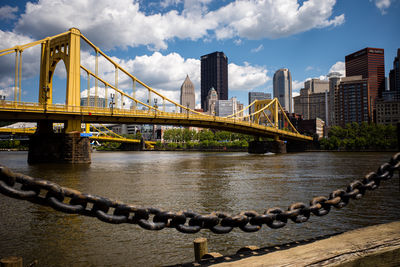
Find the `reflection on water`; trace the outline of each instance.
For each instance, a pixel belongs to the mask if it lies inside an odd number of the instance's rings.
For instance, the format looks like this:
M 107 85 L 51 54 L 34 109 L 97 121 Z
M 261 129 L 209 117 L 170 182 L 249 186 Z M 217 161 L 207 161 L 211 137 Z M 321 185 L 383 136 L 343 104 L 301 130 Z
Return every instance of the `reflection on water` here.
M 390 158 L 391 153 L 298 153 L 282 155 L 251 155 L 244 153 L 151 152 L 94 152 L 91 165 L 46 164 L 30 165 L 26 164 L 27 152 L 0 152 L 0 162 L 16 171 L 32 176 L 47 179 L 68 187 L 137 205 L 151 206 L 174 211 L 189 209 L 204 213 L 219 210 L 235 214 L 243 210 L 254 210 L 261 212 L 275 206 L 285 208 L 295 202 L 308 203 L 311 198 L 318 195 L 328 195 L 332 190 L 343 187 L 356 178 L 360 178 L 370 171 L 375 171 L 378 166 Z M 400 219 L 399 179 L 394 179 L 384 182 L 380 189 L 368 193 L 365 198 L 352 202 L 342 210 L 333 210 L 325 217 L 312 216 L 309 222 L 302 224 L 289 223 L 286 227 L 274 230 L 264 226 L 258 233 L 245 233 L 237 229 L 226 235 L 217 235 L 205 230 L 193 235 L 182 234 L 173 229 L 166 229 L 155 232 L 144 230 L 136 225 L 109 225 L 92 218 L 62 213 L 24 201 L 16 200 L 0 195 L 0 257 L 19 255 L 27 262 L 38 259 L 41 266 L 149 266 L 181 263 L 194 260 L 192 241 L 200 236 L 209 238 L 209 250 L 231 255 L 241 247 L 248 245 L 266 246 L 344 231 L 374 224 L 389 222 Z

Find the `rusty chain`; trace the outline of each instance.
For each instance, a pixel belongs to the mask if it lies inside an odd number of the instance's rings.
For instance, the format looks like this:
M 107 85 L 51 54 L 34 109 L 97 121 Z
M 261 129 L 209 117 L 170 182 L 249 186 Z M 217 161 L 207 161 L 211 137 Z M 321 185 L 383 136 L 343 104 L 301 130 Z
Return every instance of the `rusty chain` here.
M 261 214 L 254 211 L 244 211 L 232 216 L 227 213 L 216 211 L 204 215 L 190 210 L 180 211 L 176 213 L 155 208 L 146 208 L 128 204 L 102 197 L 83 193 L 73 189 L 63 187 L 53 182 L 13 172 L 7 167 L 0 165 L 0 192 L 10 197 L 29 201 L 38 204 L 51 207 L 56 210 L 67 213 L 95 217 L 104 222 L 115 224 L 127 223 L 136 224 L 147 230 L 160 230 L 166 228 L 174 228 L 183 233 L 196 233 L 203 229 L 208 229 L 217 234 L 229 233 L 234 228 L 239 228 L 245 232 L 257 232 L 264 224 L 273 229 L 284 227 L 289 219 L 296 223 L 303 223 L 309 220 L 311 214 L 318 216 L 323 216 L 328 214 L 332 206 L 339 209 L 346 206 L 350 199 L 360 199 L 366 191 L 376 189 L 382 181 L 392 178 L 395 171 L 400 171 L 400 153 L 396 153 L 389 162 L 381 165 L 376 172 L 370 172 L 361 180 L 356 180 L 350 183 L 345 190 L 339 189 L 332 192 L 328 197 L 322 196 L 314 197 L 308 206 L 300 202 L 290 205 L 287 210 L 275 207 L 267 210 Z

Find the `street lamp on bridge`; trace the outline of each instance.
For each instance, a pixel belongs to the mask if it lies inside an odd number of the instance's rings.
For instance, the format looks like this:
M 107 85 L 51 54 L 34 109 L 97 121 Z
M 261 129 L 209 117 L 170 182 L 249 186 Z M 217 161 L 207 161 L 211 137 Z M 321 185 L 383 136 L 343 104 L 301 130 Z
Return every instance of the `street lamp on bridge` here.
M 111 109 L 111 113 L 113 116 L 113 111 L 115 103 L 114 101 L 115 95 L 116 94 L 110 93 L 110 96 L 111 100 L 109 104 L 109 106 Z

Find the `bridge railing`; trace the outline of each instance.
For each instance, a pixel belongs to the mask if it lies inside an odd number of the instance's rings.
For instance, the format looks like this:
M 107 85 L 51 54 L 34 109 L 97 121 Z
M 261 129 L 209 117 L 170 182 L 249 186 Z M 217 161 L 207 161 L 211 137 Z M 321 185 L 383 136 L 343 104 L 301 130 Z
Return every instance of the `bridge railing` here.
M 290 136 L 304 140 L 308 139 L 312 140 L 312 139 L 300 134 L 279 129 L 274 127 L 257 124 L 251 121 L 247 121 L 237 118 L 230 118 L 208 115 L 193 114 L 189 112 L 185 113 L 179 113 L 171 112 L 149 109 L 145 110 L 133 109 L 126 109 L 106 107 L 80 106 L 73 106 L 62 104 L 45 104 L 26 102 L 4 101 L 0 101 L 0 110 L 6 111 L 17 112 L 50 113 L 62 114 L 61 113 L 84 116 L 116 116 L 133 117 L 152 118 L 167 119 L 171 120 L 176 119 L 182 122 L 186 120 L 207 122 L 210 124 L 241 126 L 248 127 L 254 129 L 267 131 L 271 134 L 286 136 Z

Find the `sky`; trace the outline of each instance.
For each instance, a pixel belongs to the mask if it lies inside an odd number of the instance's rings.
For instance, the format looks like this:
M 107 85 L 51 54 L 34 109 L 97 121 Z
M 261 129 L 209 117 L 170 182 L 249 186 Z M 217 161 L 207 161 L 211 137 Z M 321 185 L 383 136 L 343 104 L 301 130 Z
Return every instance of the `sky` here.
M 195 86 L 197 107 L 200 107 L 200 56 L 221 50 L 228 58 L 228 82 L 229 98 L 236 96 L 241 103 L 248 104 L 248 92 L 264 92 L 273 94 L 272 78 L 277 69 L 289 68 L 293 81 L 293 96 L 297 95 L 307 79 L 314 78 L 326 79 L 326 75 L 333 70 L 344 74 L 344 56 L 367 47 L 385 48 L 385 69 L 386 77 L 393 66 L 393 61 L 400 44 L 400 0 L 208 0 L 48 0 L 22 1 L 0 0 L 0 50 L 27 43 L 64 32 L 73 27 L 78 28 L 88 39 L 129 72 L 154 89 L 179 102 L 180 88 L 187 74 Z M 36 46 L 23 52 L 22 81 L 22 101 L 38 102 L 40 48 Z M 0 95 L 5 95 L 7 99 L 13 100 L 15 54 L 0 57 Z M 65 103 L 66 73 L 64 64 L 57 64 L 54 80 L 54 103 Z M 81 64 L 94 71 L 95 53 L 87 46 L 81 44 Z M 101 58 L 99 70 L 100 76 L 114 85 L 114 67 Z M 132 94 L 132 82 L 127 76 L 119 75 L 119 85 L 127 94 Z M 81 72 L 81 96 L 87 96 L 86 74 Z M 136 97 L 143 100 L 148 96 L 142 88 L 137 88 Z M 90 80 L 90 92 L 94 95 L 94 81 Z M 100 88 L 100 94 L 104 94 L 104 88 Z

